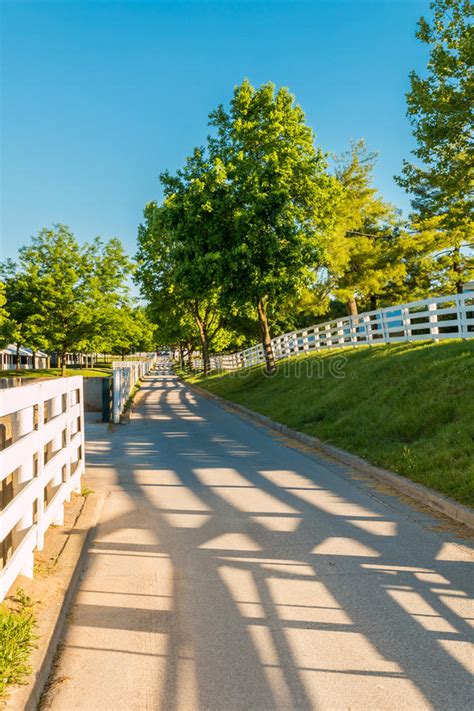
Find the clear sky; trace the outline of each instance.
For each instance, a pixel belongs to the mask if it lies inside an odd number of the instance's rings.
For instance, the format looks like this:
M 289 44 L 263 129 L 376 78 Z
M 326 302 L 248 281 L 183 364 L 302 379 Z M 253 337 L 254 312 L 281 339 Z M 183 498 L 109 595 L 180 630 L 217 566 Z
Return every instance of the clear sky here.
M 2 11 L 2 255 L 11 257 L 40 228 L 58 222 L 67 223 L 82 242 L 96 236 L 121 238 L 132 255 L 144 203 L 160 197 L 159 172 L 176 169 L 194 146 L 202 143 L 207 135 L 207 113 L 219 103 L 228 101 L 234 86 L 247 76 L 255 86 L 270 80 L 290 88 L 303 108 L 322 148 L 333 153 L 345 150 L 351 140 L 364 136 L 370 149 L 380 152 L 375 182 L 384 196 L 408 211 L 408 197 L 392 180 L 414 143 L 404 111 L 409 70 L 424 71 L 427 50 L 415 39 L 416 23 L 421 14 L 429 15 L 429 0 L 51 0 L 0 0 Z

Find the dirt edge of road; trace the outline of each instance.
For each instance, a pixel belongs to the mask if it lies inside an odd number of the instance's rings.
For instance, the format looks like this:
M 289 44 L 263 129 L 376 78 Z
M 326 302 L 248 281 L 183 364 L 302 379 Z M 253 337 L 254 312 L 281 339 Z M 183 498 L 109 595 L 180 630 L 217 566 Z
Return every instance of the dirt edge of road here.
M 73 527 L 66 532 L 66 541 L 51 572 L 45 578 L 31 581 L 31 593 L 34 598 L 41 598 L 41 609 L 35 611 L 37 642 L 29 660 L 32 671 L 25 684 L 12 687 L 3 701 L 3 707 L 9 711 L 36 711 L 40 699 L 50 674 L 57 649 L 62 635 L 68 612 L 75 595 L 82 573 L 89 543 L 95 530 L 105 498 L 103 493 L 90 493 L 86 497 L 81 511 Z

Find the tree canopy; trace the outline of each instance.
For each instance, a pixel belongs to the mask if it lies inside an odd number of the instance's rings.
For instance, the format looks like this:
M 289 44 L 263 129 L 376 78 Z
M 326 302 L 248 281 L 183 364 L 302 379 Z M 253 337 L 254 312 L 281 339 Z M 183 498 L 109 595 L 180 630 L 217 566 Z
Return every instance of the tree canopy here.
M 18 261 L 7 260 L 0 266 L 6 300 L 3 328 L 4 339 L 35 350 L 42 349 L 57 353 L 61 363 L 68 352 L 124 352 L 124 343 L 128 343 L 125 352 L 144 344 L 153 347 L 152 327 L 143 310 L 137 308 L 130 296 L 129 280 L 134 266 L 126 255 L 119 240 L 112 239 L 105 243 L 98 238 L 81 247 L 68 227 L 59 224 L 50 229 L 44 229 L 31 239 L 30 243 L 19 250 Z
M 472 187 L 474 176 L 474 152 L 472 129 L 474 115 L 473 28 L 473 3 L 469 0 L 435 0 L 431 4 L 433 15 L 431 21 L 421 18 L 419 22 L 417 36 L 430 49 L 426 74 L 422 76 L 413 71 L 410 76 L 410 90 L 407 95 L 407 114 L 413 129 L 416 146 L 412 153 L 418 162 L 403 161 L 403 172 L 397 181 L 412 195 L 413 227 L 423 234 L 422 238 L 433 257 L 432 269 L 439 271 L 439 279 L 445 288 L 459 292 L 472 265 L 467 249 L 472 241 L 473 223 Z

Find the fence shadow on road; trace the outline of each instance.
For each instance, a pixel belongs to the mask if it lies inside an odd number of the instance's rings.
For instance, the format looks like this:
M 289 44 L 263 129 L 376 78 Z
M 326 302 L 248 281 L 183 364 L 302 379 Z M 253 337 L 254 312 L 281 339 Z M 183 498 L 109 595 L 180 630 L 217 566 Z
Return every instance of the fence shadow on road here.
M 102 522 L 91 550 L 89 572 L 104 565 L 103 589 L 91 589 L 87 573 L 79 595 L 64 646 L 78 649 L 82 646 L 73 628 L 95 629 L 96 646 L 105 656 L 123 653 L 124 659 L 140 657 L 155 677 L 153 708 L 227 711 L 231 709 L 402 708 L 468 709 L 471 689 L 466 648 L 473 636 L 467 612 L 468 554 L 449 532 L 429 530 L 425 514 L 406 509 L 398 500 L 346 475 L 339 466 L 287 447 L 264 431 L 223 411 L 216 404 L 199 399 L 172 376 L 149 376 L 132 422 L 113 433 L 111 446 L 117 471 L 117 495 L 123 498 L 122 510 Z M 110 451 L 105 441 L 88 461 L 89 469 L 110 466 Z M 144 651 L 139 633 L 153 631 L 159 641 Z M 143 587 L 130 590 L 126 572 L 147 580 Z

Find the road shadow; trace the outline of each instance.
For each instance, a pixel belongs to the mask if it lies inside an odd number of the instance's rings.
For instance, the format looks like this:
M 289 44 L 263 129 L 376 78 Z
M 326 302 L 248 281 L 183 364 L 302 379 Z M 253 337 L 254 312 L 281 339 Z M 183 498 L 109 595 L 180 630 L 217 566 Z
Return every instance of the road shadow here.
M 452 533 L 433 529 L 437 522 L 362 481 L 350 477 L 345 468 L 286 446 L 278 438 L 199 397 L 171 375 L 149 375 L 142 397 L 129 425 L 97 437 L 87 464 L 98 472 L 114 463 L 119 511 L 101 524 L 90 552 L 89 573 L 107 565 L 112 572 L 145 571 L 152 582 L 143 588 L 120 592 L 105 575 L 102 589 L 91 589 L 87 572 L 73 612 L 64 648 L 79 649 L 75 634 L 82 629 L 97 630 L 97 649 L 105 656 L 116 652 L 144 658 L 159 680 L 153 688 L 153 708 L 171 710 L 362 709 L 467 709 L 472 699 L 469 646 L 472 641 L 470 553 Z M 151 631 L 167 642 L 157 650 L 143 650 L 131 635 Z

